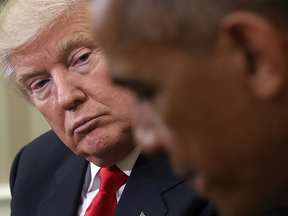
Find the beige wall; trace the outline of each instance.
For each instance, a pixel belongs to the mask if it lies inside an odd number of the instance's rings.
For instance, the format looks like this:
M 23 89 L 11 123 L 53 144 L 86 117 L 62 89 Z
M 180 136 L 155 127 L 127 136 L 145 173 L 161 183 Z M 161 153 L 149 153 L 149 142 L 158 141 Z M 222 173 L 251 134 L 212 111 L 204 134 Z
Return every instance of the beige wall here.
M 17 96 L 15 93 L 7 89 L 1 76 L 0 81 L 0 174 L 0 184 L 8 183 L 10 169 L 13 159 L 17 153 L 22 147 L 41 134 L 50 129 L 49 125 L 47 124 L 45 120 L 35 107 L 30 104 Z

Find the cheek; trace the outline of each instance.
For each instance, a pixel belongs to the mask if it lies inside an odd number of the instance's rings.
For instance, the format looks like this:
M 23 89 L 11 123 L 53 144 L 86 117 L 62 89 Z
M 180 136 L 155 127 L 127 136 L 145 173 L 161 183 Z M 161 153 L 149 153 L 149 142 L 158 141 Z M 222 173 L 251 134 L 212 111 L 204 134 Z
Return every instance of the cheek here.
M 64 131 L 63 128 L 65 128 L 65 113 L 61 110 L 55 106 L 52 105 L 54 104 L 49 102 L 45 103 L 37 102 L 38 101 L 34 102 L 37 108 L 41 113 L 44 117 L 52 129 L 59 135 L 60 135 L 59 133 Z

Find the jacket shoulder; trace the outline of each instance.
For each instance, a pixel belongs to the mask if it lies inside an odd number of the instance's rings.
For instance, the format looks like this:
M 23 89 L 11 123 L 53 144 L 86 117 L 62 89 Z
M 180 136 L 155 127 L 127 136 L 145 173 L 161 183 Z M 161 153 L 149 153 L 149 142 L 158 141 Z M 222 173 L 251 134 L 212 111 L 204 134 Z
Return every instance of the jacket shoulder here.
M 36 215 L 37 208 L 39 203 L 46 199 L 55 192 L 56 192 L 59 184 L 58 180 L 64 181 L 65 176 L 68 176 L 67 172 L 73 173 L 75 172 L 70 170 L 77 166 L 78 162 L 82 164 L 76 173 L 81 174 L 79 182 L 80 192 L 83 177 L 86 171 L 85 167 L 87 163 L 85 159 L 80 156 L 75 155 L 57 136 L 52 130 L 40 136 L 21 149 L 15 158 L 11 169 L 10 178 L 10 185 L 12 197 L 11 207 L 12 211 L 11 215 L 22 215 L 22 213 L 26 215 Z M 62 167 L 66 167 L 65 172 L 60 173 L 57 177 L 57 174 Z M 78 189 L 73 189 L 74 188 L 68 190 L 67 195 L 70 191 L 75 190 L 78 194 Z M 69 180 L 74 181 L 72 178 L 65 178 Z M 69 165 L 71 169 L 67 169 L 68 166 Z

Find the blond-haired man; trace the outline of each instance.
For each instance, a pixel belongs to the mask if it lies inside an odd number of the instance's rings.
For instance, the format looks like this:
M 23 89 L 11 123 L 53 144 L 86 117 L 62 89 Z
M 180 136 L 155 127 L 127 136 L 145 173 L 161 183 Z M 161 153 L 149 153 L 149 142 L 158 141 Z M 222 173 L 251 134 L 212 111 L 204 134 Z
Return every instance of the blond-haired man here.
M 9 86 L 20 91 L 25 97 L 33 103 L 46 119 L 53 130 L 36 139 L 20 151 L 15 160 L 11 172 L 12 216 L 35 215 L 42 216 L 103 215 L 107 216 L 116 215 L 121 216 L 125 215 L 170 216 L 180 215 L 184 208 L 191 202 L 195 205 L 195 215 L 202 211 L 205 203 L 198 199 L 196 195 L 188 190 L 184 181 L 175 177 L 172 172 L 164 155 L 151 159 L 142 156 L 139 149 L 134 147 L 132 138 L 133 126 L 133 95 L 128 89 L 114 85 L 110 80 L 106 72 L 106 62 L 98 42 L 94 40 L 89 27 L 89 1 L 83 0 L 9 0 L 1 12 L 0 21 L 0 59 L 4 70 L 4 74 Z M 114 189 L 115 182 L 120 178 L 113 177 L 117 174 L 126 176 L 121 184 Z M 103 213 L 94 213 L 100 209 Z

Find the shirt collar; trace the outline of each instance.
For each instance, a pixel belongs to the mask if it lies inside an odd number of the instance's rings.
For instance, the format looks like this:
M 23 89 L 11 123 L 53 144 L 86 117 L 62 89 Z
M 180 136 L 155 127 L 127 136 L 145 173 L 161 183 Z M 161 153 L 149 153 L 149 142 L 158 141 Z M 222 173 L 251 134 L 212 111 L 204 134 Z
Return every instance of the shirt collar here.
M 121 170 L 128 176 L 130 176 L 130 175 L 135 163 L 141 152 L 141 150 L 137 145 L 127 156 L 117 163 L 116 164 L 117 167 Z M 98 166 L 90 162 L 89 165 L 88 170 L 90 167 L 90 175 L 88 178 L 90 177 L 90 180 L 88 180 L 89 184 L 88 190 L 87 191 L 89 192 L 99 188 L 100 184 L 99 174 L 98 174 L 101 167 Z

